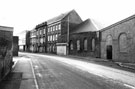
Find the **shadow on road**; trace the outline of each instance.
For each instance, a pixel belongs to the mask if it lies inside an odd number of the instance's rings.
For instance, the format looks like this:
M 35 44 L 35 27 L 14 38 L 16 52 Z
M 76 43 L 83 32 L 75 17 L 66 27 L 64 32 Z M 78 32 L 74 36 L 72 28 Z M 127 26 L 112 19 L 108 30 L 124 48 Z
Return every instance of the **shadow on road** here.
M 22 72 L 12 72 L 8 74 L 3 81 L 0 82 L 0 89 L 19 89 L 20 87 L 21 82 L 22 78 Z

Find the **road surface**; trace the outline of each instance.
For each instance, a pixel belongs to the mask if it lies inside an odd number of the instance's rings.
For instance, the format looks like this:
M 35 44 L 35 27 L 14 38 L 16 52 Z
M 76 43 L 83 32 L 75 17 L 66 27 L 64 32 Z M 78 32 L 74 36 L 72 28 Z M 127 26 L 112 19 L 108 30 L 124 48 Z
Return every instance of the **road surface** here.
M 87 68 L 83 67 L 88 65 L 86 65 L 75 60 L 69 59 L 68 58 L 64 59 L 63 57 L 53 56 L 44 55 L 34 54 L 24 53 L 23 55 L 26 57 L 31 59 L 35 75 L 37 79 L 37 82 L 39 89 L 132 89 L 135 87 L 131 85 L 120 80 L 121 81 L 115 79 L 115 77 L 114 77 L 118 71 L 111 70 L 111 73 L 110 72 L 110 70 L 104 69 L 106 68 L 98 69 L 97 66 L 95 68 L 94 64 L 89 66 L 89 69 L 92 69 L 91 72 L 87 71 L 84 70 Z M 125 79 L 129 77 L 125 77 L 125 73 L 123 76 L 123 71 L 119 70 L 120 72 L 116 78 L 124 77 Z M 134 84 L 134 80 L 135 76 L 131 74 L 130 78 L 131 77 L 133 77 L 131 81 L 130 82 Z M 105 75 L 100 76 L 99 72 L 106 72 Z M 112 76 L 112 78 L 111 78 L 107 76 Z M 95 71 L 97 72 L 93 73 L 91 73 Z M 110 75 L 106 75 L 108 74 L 112 74 Z M 78 64 L 80 65 L 77 65 Z M 128 76 L 128 73 L 127 74 Z
M 68 58 L 52 55 L 33 54 L 31 53 L 19 53 L 20 57 L 17 58 L 18 62 L 16 62 L 16 65 L 13 71 L 0 85 L 0 89 L 135 89 L 135 74 L 130 72 L 128 72 L 121 70 L 108 67 L 96 64 L 90 63 L 91 62 L 86 62 L 79 60 L 74 60 L 74 58 Z

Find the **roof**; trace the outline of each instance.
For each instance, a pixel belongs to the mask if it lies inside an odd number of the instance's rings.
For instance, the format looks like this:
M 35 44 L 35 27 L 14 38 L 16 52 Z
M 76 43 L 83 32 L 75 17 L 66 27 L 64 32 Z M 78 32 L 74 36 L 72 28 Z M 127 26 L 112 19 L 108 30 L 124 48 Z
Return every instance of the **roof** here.
M 97 31 L 99 30 L 96 25 L 91 21 L 93 20 L 88 19 L 84 21 L 76 27 L 75 28 L 73 32 L 70 33 L 79 33 L 84 32 Z
M 13 31 L 14 28 L 13 27 L 1 26 L 0 25 L 0 30 L 9 31 Z
M 75 10 L 70 10 L 72 11 L 69 11 L 60 15 L 57 16 L 51 19 L 47 20 L 47 24 L 50 24 L 61 20 L 67 16 L 67 15 L 73 11 Z

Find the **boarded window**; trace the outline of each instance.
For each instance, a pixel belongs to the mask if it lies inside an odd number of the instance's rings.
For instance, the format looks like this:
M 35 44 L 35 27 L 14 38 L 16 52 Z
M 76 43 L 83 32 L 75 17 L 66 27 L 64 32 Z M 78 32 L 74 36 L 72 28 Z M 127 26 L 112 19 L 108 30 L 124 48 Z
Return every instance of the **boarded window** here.
M 87 39 L 84 39 L 84 50 L 87 50 Z
M 120 52 L 127 52 L 127 35 L 125 34 L 121 34 L 119 37 L 119 48 Z
M 80 40 L 77 40 L 77 49 L 79 52 L 80 48 Z
M 92 51 L 96 50 L 95 49 L 95 39 L 93 37 L 92 42 Z

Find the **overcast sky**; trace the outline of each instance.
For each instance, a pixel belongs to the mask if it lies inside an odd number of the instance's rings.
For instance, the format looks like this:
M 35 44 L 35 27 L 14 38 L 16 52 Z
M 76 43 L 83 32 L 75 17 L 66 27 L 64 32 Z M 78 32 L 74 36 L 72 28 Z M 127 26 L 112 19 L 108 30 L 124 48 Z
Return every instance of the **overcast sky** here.
M 105 27 L 114 23 L 118 21 L 128 17 L 135 14 L 135 0 L 0 0 L 0 25 L 3 26 L 7 26 L 14 27 L 14 35 L 18 35 L 16 34 L 24 30 L 32 30 L 35 26 L 36 25 L 63 13 L 69 11 L 73 9 L 79 14 L 83 21 L 89 18 L 92 19 L 104 27 Z

